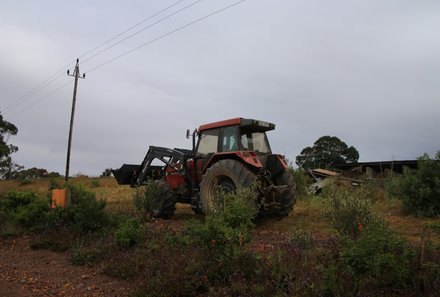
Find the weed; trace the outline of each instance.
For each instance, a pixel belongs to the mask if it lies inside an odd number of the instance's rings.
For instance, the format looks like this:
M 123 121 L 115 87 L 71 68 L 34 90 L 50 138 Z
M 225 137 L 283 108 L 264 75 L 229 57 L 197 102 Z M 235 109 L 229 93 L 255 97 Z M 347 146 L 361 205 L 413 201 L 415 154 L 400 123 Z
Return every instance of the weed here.
M 140 237 L 140 230 L 138 221 L 134 219 L 129 219 L 122 223 L 119 227 L 115 234 L 116 241 L 119 246 L 127 248 L 132 246 L 138 242 Z
M 154 204 L 157 199 L 155 198 L 160 197 L 160 191 L 157 185 L 154 181 L 149 181 L 145 187 L 141 187 L 136 189 L 135 193 L 133 195 L 133 201 L 135 208 L 143 219 L 146 220 L 150 219 L 152 217 L 152 213 L 154 208 Z
M 71 260 L 72 264 L 81 266 L 90 264 L 99 261 L 103 256 L 103 251 L 98 244 L 93 245 L 89 245 L 82 239 L 80 239 L 74 242 L 73 242 L 71 250 L 72 252 L 70 261 Z
M 335 230 L 341 235 L 350 237 L 354 239 L 359 237 L 364 227 L 374 224 L 382 224 L 383 220 L 374 214 L 372 213 L 370 195 L 362 189 L 355 191 L 344 188 L 333 188 L 333 193 L 329 198 L 329 204 L 327 210 L 326 208 L 325 216 Z
M 93 188 L 97 188 L 101 186 L 99 180 L 95 179 L 93 179 L 91 183 L 91 185 Z

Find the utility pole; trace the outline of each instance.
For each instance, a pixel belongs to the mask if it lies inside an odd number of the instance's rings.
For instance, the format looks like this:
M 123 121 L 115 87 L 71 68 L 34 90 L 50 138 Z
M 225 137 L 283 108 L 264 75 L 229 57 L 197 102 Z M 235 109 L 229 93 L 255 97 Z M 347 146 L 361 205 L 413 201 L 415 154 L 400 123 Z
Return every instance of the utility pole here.
M 78 78 L 84 78 L 85 78 L 85 74 L 84 73 L 81 77 L 79 73 L 79 59 L 77 59 L 75 68 L 73 74 L 70 74 L 68 69 L 67 71 L 67 75 L 70 76 L 75 77 L 73 95 L 70 123 L 69 134 L 68 142 L 67 157 L 66 165 L 65 180 L 67 182 L 69 178 L 70 158 L 71 148 L 72 136 L 74 119 L 76 100 Z

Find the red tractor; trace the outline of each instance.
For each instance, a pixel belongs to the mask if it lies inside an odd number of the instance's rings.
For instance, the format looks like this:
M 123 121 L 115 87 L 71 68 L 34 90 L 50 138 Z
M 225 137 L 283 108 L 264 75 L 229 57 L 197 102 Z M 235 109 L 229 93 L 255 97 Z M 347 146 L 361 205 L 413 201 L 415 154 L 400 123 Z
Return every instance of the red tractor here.
M 153 215 L 157 217 L 168 218 L 174 214 L 176 202 L 191 204 L 193 210 L 197 213 L 205 213 L 212 210 L 215 190 L 219 188 L 225 192 L 232 192 L 241 187 L 252 188 L 256 193 L 261 215 L 281 218 L 287 216 L 292 209 L 296 199 L 295 183 L 286 163 L 284 156 L 272 153 L 265 131 L 275 130 L 275 124 L 257 120 L 240 118 L 233 119 L 202 125 L 192 134 L 193 150 L 150 146 L 148 151 L 141 165 L 134 165 L 124 164 L 119 170 L 113 170 L 114 175 L 119 184 L 129 184 L 134 187 L 138 187 L 152 179 L 157 185 L 159 194 L 153 208 Z M 160 160 L 164 165 L 156 166 L 151 163 L 156 159 Z M 191 134 L 187 129 L 187 139 Z

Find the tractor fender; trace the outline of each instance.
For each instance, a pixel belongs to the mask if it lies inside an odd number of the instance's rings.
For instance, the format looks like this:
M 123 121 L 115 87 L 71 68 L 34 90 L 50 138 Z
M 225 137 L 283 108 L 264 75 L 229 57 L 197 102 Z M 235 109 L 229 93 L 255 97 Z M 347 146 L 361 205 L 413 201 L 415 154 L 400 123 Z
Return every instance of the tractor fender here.
M 226 152 L 214 154 L 203 169 L 203 173 L 205 173 L 208 168 L 212 166 L 212 164 L 224 159 L 233 159 L 241 161 L 247 164 L 251 169 L 252 170 L 257 170 L 263 168 L 263 165 L 259 159 L 256 153 L 252 151 L 237 151 L 235 152 Z

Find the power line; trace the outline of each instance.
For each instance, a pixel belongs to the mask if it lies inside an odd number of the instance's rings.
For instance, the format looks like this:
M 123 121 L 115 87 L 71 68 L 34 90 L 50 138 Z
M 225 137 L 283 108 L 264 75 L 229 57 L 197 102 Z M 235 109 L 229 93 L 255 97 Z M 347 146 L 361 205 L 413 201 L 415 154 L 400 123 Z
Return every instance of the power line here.
M 107 61 L 92 68 L 87 71 L 85 71 L 85 73 L 89 73 L 99 68 L 112 62 L 133 52 L 139 49 L 149 45 L 159 40 L 168 36 L 184 29 L 192 25 L 208 18 L 222 12 L 239 4 L 247 0 L 241 0 L 218 10 L 211 13 L 177 28 L 167 33 L 153 39 L 139 46 L 125 52 Z
M 47 79 L 35 87 L 30 91 L 21 97 L 19 98 L 13 103 L 7 106 L 4 110 L 5 113 L 7 113 L 11 110 L 15 108 L 26 101 L 41 90 L 43 89 L 61 77 L 65 70 L 65 68 L 69 67 L 72 63 L 70 63 L 61 70 L 55 73 Z
M 180 0 L 175 2 L 171 5 L 165 8 L 154 14 L 143 20 L 123 31 L 119 33 L 113 37 L 105 41 L 99 45 L 83 54 L 79 56 L 79 58 L 83 58 L 92 52 L 100 48 L 110 42 L 126 33 L 144 23 L 148 21 L 166 11 L 186 0 Z M 84 61 L 91 59 L 89 58 L 83 61 L 84 64 Z
M 90 57 L 82 61 L 83 64 L 101 54 L 106 51 L 123 42 L 140 33 L 156 25 L 173 16 L 189 8 L 202 1 L 204 0 L 198 0 L 172 13 L 145 27 L 133 33 L 128 36 L 109 46 L 103 49 Z
M 51 84 L 64 74 L 66 68 L 68 68 L 77 61 L 74 60 L 68 64 L 45 80 L 29 91 L 29 92 L 15 100 L 16 101 L 9 105 L 4 109 L 5 115 L 18 106 L 22 104 L 40 91 L 45 88 Z M 186 0 L 178 0 L 169 6 L 163 9 L 143 20 L 123 31 L 83 54 L 79 57 L 83 57 L 100 48 L 110 42 L 126 33 L 153 18 L 168 10 Z M 98 55 L 99 53 L 91 57 L 86 60 L 86 61 Z M 129 38 L 125 38 L 124 41 Z
M 44 96 L 40 98 L 32 104 L 21 110 L 15 114 L 10 117 L 11 118 L 13 118 L 17 116 L 26 111 L 37 104 L 43 101 L 55 93 L 66 87 L 67 85 L 71 84 L 72 80 L 69 80 L 69 81 L 58 87 L 51 92 Z

